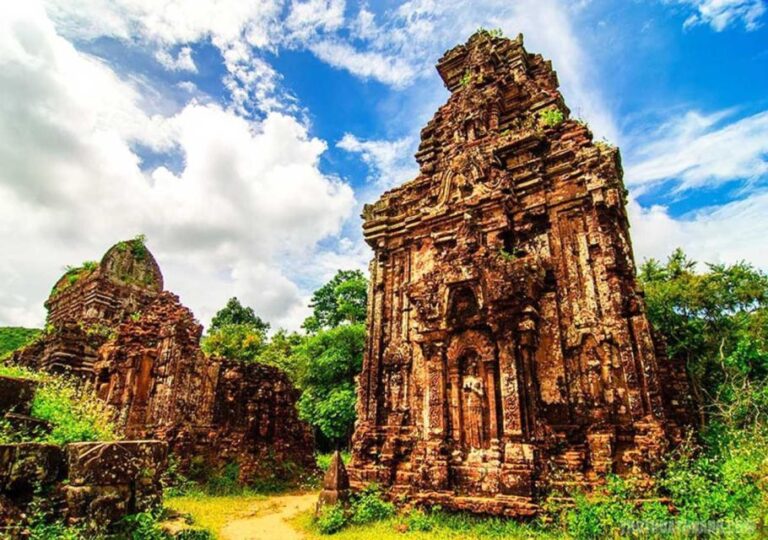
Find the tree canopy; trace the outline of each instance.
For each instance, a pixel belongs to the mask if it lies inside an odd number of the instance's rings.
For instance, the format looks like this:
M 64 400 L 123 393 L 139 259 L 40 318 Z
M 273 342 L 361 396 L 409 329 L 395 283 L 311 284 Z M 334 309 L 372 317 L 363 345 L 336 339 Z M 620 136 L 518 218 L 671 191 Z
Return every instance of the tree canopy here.
M 768 275 L 745 262 L 728 265 L 718 264 L 705 264 L 706 271 L 697 272 L 697 264 L 678 249 L 663 263 L 651 258 L 640 267 L 639 277 L 645 291 L 649 318 L 654 326 L 666 339 L 670 356 L 685 362 L 694 393 L 701 407 L 701 420 L 706 421 L 707 417 L 740 396 L 745 397 L 748 389 L 764 383 L 768 370 Z M 760 397 L 752 396 L 754 403 L 760 402 Z
M 299 402 L 300 416 L 318 429 L 324 437 L 336 443 L 345 443 L 351 436 L 355 418 L 355 377 L 361 372 L 365 337 L 365 327 L 361 324 L 352 324 L 321 331 L 309 337 L 294 351 L 303 367 L 298 381 L 303 393 Z
M 227 303 L 212 319 L 208 333 L 202 340 L 202 348 L 207 354 L 242 361 L 254 361 L 267 343 L 267 335 L 270 325 L 257 316 L 252 308 L 243 306 L 237 298 L 233 297 Z
M 364 322 L 366 315 L 368 281 L 362 272 L 358 270 L 339 270 L 333 278 L 314 293 L 311 300 L 310 306 L 313 310 L 313 314 L 305 320 L 303 327 L 310 332 L 315 332 L 324 328 L 333 328 L 342 324 L 355 324 Z
M 215 314 L 211 321 L 209 333 L 228 325 L 247 325 L 264 334 L 269 330 L 270 325 L 257 316 L 252 308 L 243 306 L 237 297 L 232 297 L 227 302 L 225 306 Z
M 310 305 L 314 314 L 306 320 L 303 326 L 309 333 L 294 350 L 294 358 L 291 363 L 302 393 L 299 403 L 300 416 L 314 426 L 322 438 L 336 445 L 347 444 L 351 436 L 355 420 L 355 377 L 361 372 L 365 337 L 365 321 L 368 282 L 362 272 L 355 270 L 339 270 L 333 278 L 314 293 Z

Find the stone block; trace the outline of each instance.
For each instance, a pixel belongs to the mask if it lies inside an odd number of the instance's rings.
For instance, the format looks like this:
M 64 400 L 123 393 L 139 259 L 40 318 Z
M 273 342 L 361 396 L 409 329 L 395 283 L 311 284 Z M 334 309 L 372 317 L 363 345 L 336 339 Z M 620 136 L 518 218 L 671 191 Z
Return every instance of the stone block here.
M 0 376 L 0 417 L 4 413 L 12 412 L 26 415 L 30 413 L 31 406 L 37 386 L 37 382 L 33 380 L 21 378 L 4 376 Z
M 66 446 L 67 466 L 69 483 L 74 486 L 105 486 L 130 484 L 138 482 L 158 482 L 165 467 L 167 455 L 167 444 L 159 441 L 118 441 L 116 442 L 93 442 L 71 443 Z
M 15 444 L 0 445 L 0 491 L 7 492 L 29 494 L 38 486 L 43 486 L 51 485 L 61 480 L 64 476 L 64 456 L 61 448 L 57 445 L 36 443 L 21 443 Z

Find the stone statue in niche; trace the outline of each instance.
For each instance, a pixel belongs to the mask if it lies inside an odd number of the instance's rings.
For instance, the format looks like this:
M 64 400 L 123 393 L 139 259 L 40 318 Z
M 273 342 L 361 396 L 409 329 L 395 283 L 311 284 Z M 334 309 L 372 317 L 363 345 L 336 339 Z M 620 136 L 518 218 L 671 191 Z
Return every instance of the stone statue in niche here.
M 461 383 L 462 387 L 461 398 L 462 402 L 461 415 L 463 426 L 463 445 L 468 448 L 485 448 L 487 441 L 486 419 L 487 403 L 486 394 L 480 368 L 480 363 L 475 353 L 471 353 L 462 359 L 461 366 Z

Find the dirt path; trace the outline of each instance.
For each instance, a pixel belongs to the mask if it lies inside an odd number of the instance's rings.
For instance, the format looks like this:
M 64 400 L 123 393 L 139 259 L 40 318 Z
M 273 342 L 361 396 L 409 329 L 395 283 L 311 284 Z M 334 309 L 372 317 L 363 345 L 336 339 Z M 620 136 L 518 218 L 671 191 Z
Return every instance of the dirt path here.
M 304 536 L 289 525 L 286 521 L 299 513 L 313 508 L 317 500 L 317 493 L 282 496 L 270 498 L 268 505 L 256 515 L 231 521 L 221 530 L 221 540 L 301 540 Z

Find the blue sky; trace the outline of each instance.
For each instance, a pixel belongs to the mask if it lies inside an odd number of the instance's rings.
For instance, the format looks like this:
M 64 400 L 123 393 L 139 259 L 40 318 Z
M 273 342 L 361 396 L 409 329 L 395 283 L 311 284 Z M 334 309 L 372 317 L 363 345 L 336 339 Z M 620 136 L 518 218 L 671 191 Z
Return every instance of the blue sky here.
M 413 177 L 419 130 L 448 95 L 433 67 L 440 55 L 480 27 L 501 28 L 508 37 L 523 32 L 527 49 L 552 59 L 571 112 L 589 123 L 595 133 L 622 147 L 636 258 L 663 257 L 679 245 L 700 261 L 727 262 L 746 259 L 768 270 L 768 189 L 768 7 L 765 0 L 518 0 L 346 2 L 342 0 L 155 0 L 38 0 L 0 6 L 0 214 L 0 234 L 6 255 L 0 265 L 0 324 L 40 325 L 45 315 L 42 303 L 64 265 L 97 258 L 114 242 L 144 232 L 163 269 L 167 285 L 205 322 L 230 296 L 237 295 L 275 325 L 296 328 L 306 314 L 308 295 L 339 268 L 365 268 L 370 254 L 360 237 L 360 209 L 386 189 Z

